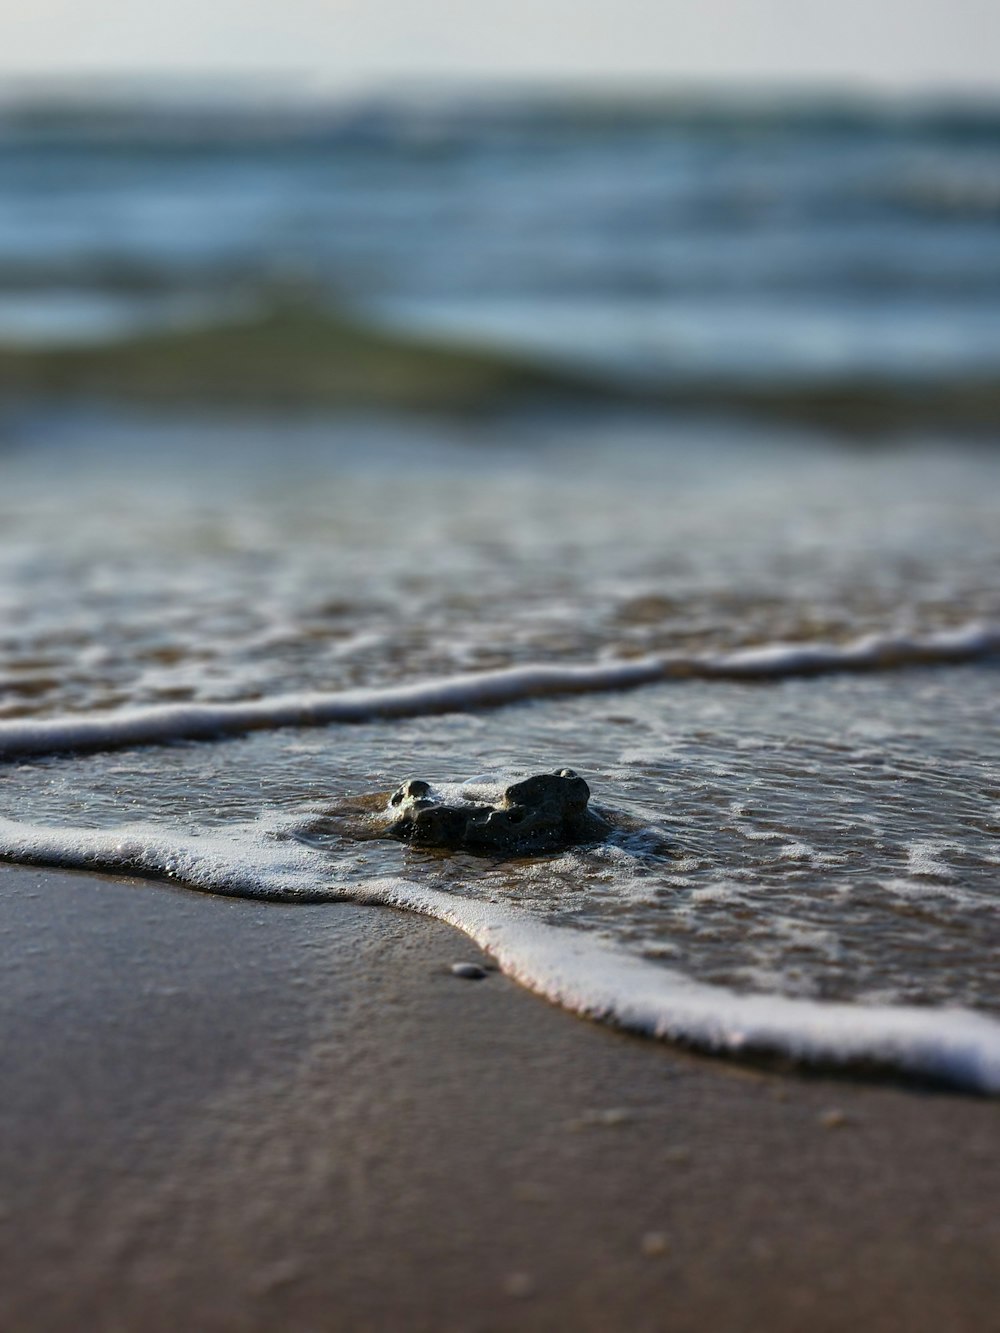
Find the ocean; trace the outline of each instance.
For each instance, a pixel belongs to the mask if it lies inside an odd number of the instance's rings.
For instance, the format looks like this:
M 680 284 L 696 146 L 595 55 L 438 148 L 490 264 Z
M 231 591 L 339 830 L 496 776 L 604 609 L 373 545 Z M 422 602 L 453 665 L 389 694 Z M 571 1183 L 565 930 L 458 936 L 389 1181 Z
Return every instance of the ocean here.
M 1000 627 L 1000 454 L 994 401 L 1000 357 L 1000 118 L 987 108 L 449 102 L 437 100 L 310 108 L 10 108 L 0 122 L 0 607 L 0 854 L 10 860 L 144 874 L 235 897 L 378 902 L 444 918 L 484 945 L 508 974 L 571 1010 L 703 1049 L 895 1072 L 1000 1092 L 1000 734 L 996 694 Z M 357 802 L 413 778 L 490 793 L 521 774 L 576 769 L 617 824 L 607 841 L 547 855 L 489 858 L 372 839 Z M 280 377 L 303 356 L 274 311 L 341 321 L 404 361 L 422 341 L 484 359 L 460 396 L 342 391 Z M 219 334 L 242 325 L 271 329 L 262 359 L 215 363 Z

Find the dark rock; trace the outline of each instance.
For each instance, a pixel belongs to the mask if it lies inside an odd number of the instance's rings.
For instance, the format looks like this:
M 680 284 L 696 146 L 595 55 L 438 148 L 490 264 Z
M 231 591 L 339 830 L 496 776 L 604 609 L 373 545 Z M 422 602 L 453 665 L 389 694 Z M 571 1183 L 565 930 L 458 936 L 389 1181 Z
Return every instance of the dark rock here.
M 488 974 L 487 970 L 478 964 L 466 962 L 451 964 L 451 973 L 455 976 L 459 978 L 471 980 L 481 980 L 486 978 Z
M 471 800 L 448 801 L 436 795 L 428 783 L 411 779 L 396 790 L 390 798 L 385 832 L 390 836 L 421 846 L 488 854 L 514 855 L 555 850 L 577 844 L 596 841 L 610 833 L 610 824 L 588 808 L 590 789 L 585 781 L 568 768 L 554 773 L 534 775 L 509 785 L 494 804 Z

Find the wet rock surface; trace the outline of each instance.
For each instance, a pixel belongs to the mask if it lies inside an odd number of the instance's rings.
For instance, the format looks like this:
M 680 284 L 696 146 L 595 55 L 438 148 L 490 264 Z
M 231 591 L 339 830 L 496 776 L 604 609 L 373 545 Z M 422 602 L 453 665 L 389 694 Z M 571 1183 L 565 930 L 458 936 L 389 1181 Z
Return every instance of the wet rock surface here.
M 418 846 L 486 854 L 515 855 L 555 850 L 605 838 L 613 826 L 602 816 L 589 808 L 590 790 L 586 781 L 568 768 L 554 772 L 530 776 L 507 786 L 495 802 L 443 798 L 426 782 L 416 779 L 404 783 L 390 795 L 385 834 Z

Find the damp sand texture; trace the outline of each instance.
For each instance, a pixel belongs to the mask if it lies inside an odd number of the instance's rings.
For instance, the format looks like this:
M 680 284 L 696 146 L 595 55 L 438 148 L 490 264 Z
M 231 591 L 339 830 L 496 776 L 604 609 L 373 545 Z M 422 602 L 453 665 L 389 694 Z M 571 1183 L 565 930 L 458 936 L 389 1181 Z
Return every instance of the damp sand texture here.
M 289 908 L 214 898 L 138 881 L 2 867 L 5 1067 L 0 1318 L 7 1329 L 173 1328 L 468 1329 L 698 1330 L 706 1327 L 901 1333 L 980 1333 L 992 1320 L 999 1292 L 997 1105 L 990 1101 L 740 1070 L 574 1021 L 493 973 L 475 984 L 452 975 L 451 964 L 480 957 L 447 926 L 351 905 Z

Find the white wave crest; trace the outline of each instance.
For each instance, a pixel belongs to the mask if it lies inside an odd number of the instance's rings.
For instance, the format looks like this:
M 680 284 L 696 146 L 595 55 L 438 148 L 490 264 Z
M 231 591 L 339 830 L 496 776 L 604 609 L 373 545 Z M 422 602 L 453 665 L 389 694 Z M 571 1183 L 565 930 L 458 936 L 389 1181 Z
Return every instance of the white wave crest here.
M 966 662 L 1000 652 L 1000 627 L 976 623 L 952 630 L 911 636 L 873 634 L 845 643 L 769 644 L 727 653 L 671 654 L 628 660 L 578 664 L 527 665 L 488 672 L 456 675 L 414 684 L 328 693 L 298 693 L 239 703 L 182 704 L 134 708 L 106 713 L 0 722 L 0 759 L 35 754 L 102 750 L 188 739 L 208 739 L 258 730 L 345 723 L 491 708 L 541 696 L 621 690 L 687 677 L 740 681 L 853 671 L 873 671 Z

